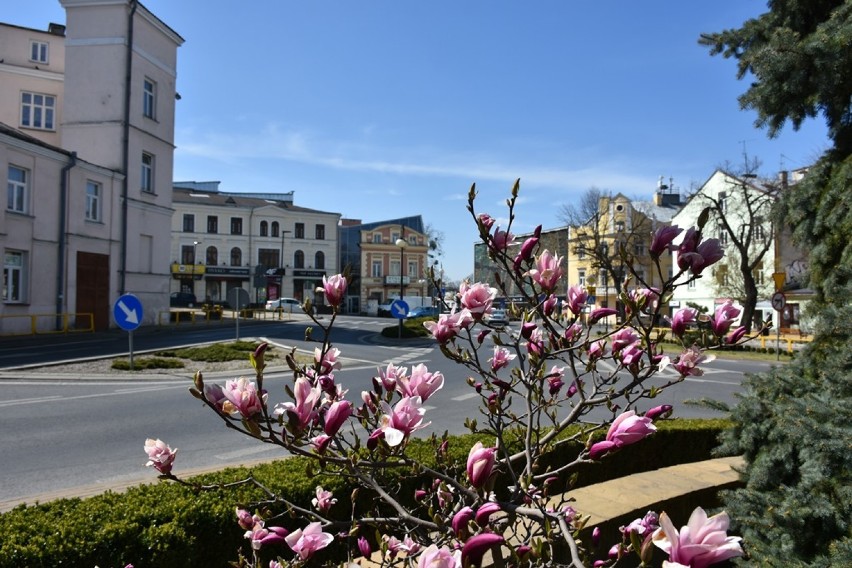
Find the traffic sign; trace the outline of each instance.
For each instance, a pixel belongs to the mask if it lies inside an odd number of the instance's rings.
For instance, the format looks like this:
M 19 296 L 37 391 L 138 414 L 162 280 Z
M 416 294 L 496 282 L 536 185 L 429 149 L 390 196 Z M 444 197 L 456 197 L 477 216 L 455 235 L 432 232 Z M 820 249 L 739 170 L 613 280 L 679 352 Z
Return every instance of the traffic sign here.
M 391 305 L 390 311 L 392 316 L 398 319 L 402 319 L 408 316 L 409 309 L 409 305 L 403 300 L 394 300 Z
M 113 316 L 117 325 L 124 330 L 128 331 L 132 331 L 139 327 L 143 318 L 143 308 L 140 300 L 135 296 L 131 294 L 124 294 L 118 298 L 113 307 Z
M 773 308 L 777 311 L 781 311 L 785 308 L 786 304 L 786 299 L 785 295 L 781 292 L 775 292 L 771 298 L 771 304 Z

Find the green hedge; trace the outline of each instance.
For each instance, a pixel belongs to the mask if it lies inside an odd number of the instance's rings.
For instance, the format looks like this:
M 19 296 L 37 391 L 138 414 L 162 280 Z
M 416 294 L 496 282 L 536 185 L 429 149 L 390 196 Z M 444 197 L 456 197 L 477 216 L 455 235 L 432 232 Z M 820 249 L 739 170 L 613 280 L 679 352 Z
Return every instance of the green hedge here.
M 236 523 L 235 508 L 237 504 L 264 499 L 259 489 L 246 487 L 197 493 L 188 487 L 169 482 L 133 487 L 122 494 L 109 492 L 89 499 L 65 499 L 33 506 L 21 506 L 0 516 L 0 568 L 75 566 L 123 567 L 130 562 L 137 568 L 226 567 L 248 543 Z M 725 420 L 674 420 L 660 423 L 657 435 L 606 458 L 603 465 L 594 464 L 580 469 L 576 485 L 581 486 L 625 475 L 676 464 L 709 459 L 719 434 L 731 425 Z M 250 468 L 230 468 L 217 473 L 196 477 L 192 481 L 207 485 L 243 479 L 251 474 L 271 490 L 308 507 L 318 484 L 334 492 L 343 505 L 337 504 L 341 515 L 349 513 L 345 502 L 351 491 L 342 477 L 306 474 L 308 462 L 301 458 L 291 458 Z M 468 435 L 450 438 L 449 456 L 463 468 L 470 447 L 478 437 Z M 415 441 L 410 451 L 428 461 L 434 458 L 429 441 Z M 298 519 L 283 519 L 274 523 L 294 529 L 301 524 Z M 410 488 L 418 482 L 409 481 L 400 496 L 405 500 L 411 496 Z M 559 463 L 559 455 L 552 455 L 553 463 Z M 566 455 L 575 455 L 569 448 Z

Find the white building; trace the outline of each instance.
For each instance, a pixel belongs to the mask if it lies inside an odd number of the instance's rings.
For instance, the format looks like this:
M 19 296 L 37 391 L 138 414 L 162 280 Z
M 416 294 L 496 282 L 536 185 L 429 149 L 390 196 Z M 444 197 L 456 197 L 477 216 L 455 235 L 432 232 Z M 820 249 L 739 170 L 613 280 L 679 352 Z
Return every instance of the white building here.
M 257 304 L 281 297 L 291 297 L 302 301 L 309 298 L 316 303 L 322 304 L 322 295 L 314 295 L 316 287 L 321 285 L 323 277 L 337 273 L 338 259 L 337 229 L 341 214 L 299 207 L 293 203 L 293 192 L 279 194 L 223 192 L 218 191 L 219 182 L 175 182 L 173 193 L 174 213 L 171 230 L 171 292 L 193 293 L 200 302 L 226 302 L 230 289 L 241 288 L 247 291 L 250 303 Z
M 755 324 L 769 319 L 784 332 L 799 329 L 799 302 L 803 301 L 800 294 L 780 313 L 773 309 L 769 299 L 776 290 L 774 274 L 784 274 L 788 288 L 800 278 L 791 272 L 797 267 L 806 266 L 804 255 L 793 249 L 788 239 L 777 239 L 779 229 L 771 221 L 771 208 L 779 192 L 787 189 L 786 171 L 778 182 L 766 182 L 744 176 L 739 177 L 717 169 L 672 219 L 672 224 L 685 229 L 696 226 L 700 214 L 709 205 L 717 204 L 724 210 L 729 229 L 723 226 L 718 215 L 711 215 L 703 230 L 704 238 L 718 238 L 725 249 L 726 258 L 703 271 L 700 278 L 676 289 L 670 306 L 674 309 L 685 307 L 690 303 L 705 307 L 711 315 L 718 306 L 730 299 L 740 308 L 736 298 L 731 297 L 742 279 L 737 263 L 739 257 L 732 241 L 731 230 L 741 242 L 750 242 L 749 258 L 757 259 L 763 253 L 752 272 L 758 291 L 758 300 L 754 317 Z M 677 271 L 677 252 L 673 252 L 673 265 Z M 681 244 L 682 234 L 674 243 Z M 680 283 L 688 278 L 684 274 Z
M 0 243 L 4 256 L 4 282 L 0 332 L 61 330 L 66 320 L 73 326 L 83 327 L 90 318 L 97 330 L 112 326 L 111 307 L 120 294 L 135 293 L 144 304 L 146 324 L 155 320 L 157 311 L 168 309 L 172 166 L 174 142 L 176 51 L 184 40 L 136 0 L 59 0 L 66 11 L 66 25 L 52 24 L 44 31 L 0 23 L 0 169 L 7 177 L 7 206 L 0 220 Z

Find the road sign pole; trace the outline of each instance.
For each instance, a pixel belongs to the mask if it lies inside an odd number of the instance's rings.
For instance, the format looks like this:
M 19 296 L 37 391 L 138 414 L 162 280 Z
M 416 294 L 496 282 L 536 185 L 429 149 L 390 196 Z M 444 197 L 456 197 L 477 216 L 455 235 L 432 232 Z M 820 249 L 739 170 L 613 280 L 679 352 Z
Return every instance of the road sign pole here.
M 133 332 L 132 330 L 128 332 L 129 354 L 129 368 L 132 372 L 134 369 L 134 361 L 133 338 Z

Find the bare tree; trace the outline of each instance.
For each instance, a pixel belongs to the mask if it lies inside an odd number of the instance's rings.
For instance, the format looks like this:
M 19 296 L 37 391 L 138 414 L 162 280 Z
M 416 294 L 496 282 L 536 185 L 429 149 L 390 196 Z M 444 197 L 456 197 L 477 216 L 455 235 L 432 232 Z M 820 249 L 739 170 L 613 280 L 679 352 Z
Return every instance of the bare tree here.
M 773 209 L 779 195 L 779 188 L 771 184 L 758 182 L 755 173 L 760 164 L 756 159 L 750 162 L 746 156 L 744 170 L 737 175 L 726 173 L 728 189 L 714 194 L 702 192 L 700 196 L 710 209 L 711 217 L 708 228 L 715 222 L 717 229 L 717 235 L 725 248 L 728 268 L 727 285 L 724 278 L 717 278 L 717 294 L 730 296 L 738 300 L 743 306 L 741 324 L 751 331 L 757 303 L 762 293 L 766 293 L 760 274 L 765 271 L 764 260 L 770 261 L 772 256 L 767 254 L 771 249 L 775 232 Z M 725 271 L 725 264 L 717 270 Z
M 596 187 L 592 186 L 582 194 L 577 202 L 565 204 L 561 205 L 558 217 L 564 224 L 573 227 L 583 225 L 589 222 L 592 218 L 599 218 L 601 198 L 608 194 Z

